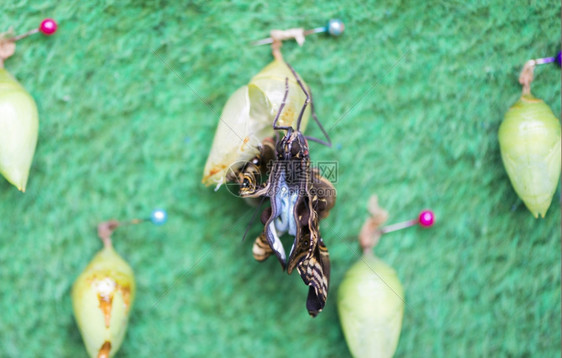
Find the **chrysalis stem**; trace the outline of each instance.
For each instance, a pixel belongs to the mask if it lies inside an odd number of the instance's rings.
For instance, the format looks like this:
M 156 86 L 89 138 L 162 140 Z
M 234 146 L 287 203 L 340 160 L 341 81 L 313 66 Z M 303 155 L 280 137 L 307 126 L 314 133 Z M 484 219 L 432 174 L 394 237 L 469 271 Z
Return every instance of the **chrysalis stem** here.
M 15 49 L 16 47 L 15 42 L 11 36 L 12 31 L 11 30 L 8 32 L 0 34 L 0 68 L 4 67 L 3 63 L 6 59 L 10 57 L 15 53 Z
M 102 241 L 105 247 L 110 247 L 112 246 L 111 235 L 116 228 L 120 226 L 119 222 L 115 220 L 108 220 L 110 221 L 103 222 L 98 225 L 98 235 L 99 237 Z
M 271 43 L 272 54 L 275 59 L 279 61 L 284 62 L 282 54 L 280 48 L 281 50 L 282 45 L 282 41 L 278 40 L 276 40 Z
M 371 217 L 367 218 L 363 226 L 359 235 L 359 243 L 361 248 L 365 254 L 371 253 L 373 248 L 377 245 L 383 232 L 379 227 L 388 219 L 388 213 L 383 209 L 379 207 L 377 196 L 373 195 L 369 200 L 368 209 L 371 214 Z
M 530 60 L 525 63 L 525 64 L 523 68 L 519 77 L 519 82 L 522 86 L 522 93 L 523 95 L 530 94 L 530 90 L 531 84 L 533 80 L 534 69 L 536 64 L 536 60 Z
M 523 86 L 522 91 L 522 95 L 530 94 L 531 84 L 534 78 L 534 69 L 536 65 L 540 65 L 554 62 L 556 57 L 547 57 L 545 58 L 533 59 L 526 62 L 523 68 L 519 77 L 519 83 Z

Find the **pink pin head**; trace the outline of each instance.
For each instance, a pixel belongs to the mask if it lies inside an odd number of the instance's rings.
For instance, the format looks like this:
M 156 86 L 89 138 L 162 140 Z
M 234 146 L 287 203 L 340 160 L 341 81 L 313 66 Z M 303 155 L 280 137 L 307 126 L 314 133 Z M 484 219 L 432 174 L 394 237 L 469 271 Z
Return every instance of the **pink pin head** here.
M 49 18 L 45 18 L 41 23 L 39 29 L 39 31 L 46 35 L 51 35 L 55 33 L 57 29 L 57 24 L 54 19 Z
M 419 224 L 421 226 L 426 228 L 431 227 L 434 223 L 435 217 L 433 211 L 429 210 L 424 210 L 420 212 L 420 213 L 417 219 L 413 219 L 411 220 L 398 223 L 382 227 L 380 230 L 383 234 L 395 231 L 414 226 Z
M 430 210 L 425 210 L 421 212 L 420 213 L 418 219 L 419 224 L 424 227 L 430 227 L 433 225 L 435 218 L 434 213 Z

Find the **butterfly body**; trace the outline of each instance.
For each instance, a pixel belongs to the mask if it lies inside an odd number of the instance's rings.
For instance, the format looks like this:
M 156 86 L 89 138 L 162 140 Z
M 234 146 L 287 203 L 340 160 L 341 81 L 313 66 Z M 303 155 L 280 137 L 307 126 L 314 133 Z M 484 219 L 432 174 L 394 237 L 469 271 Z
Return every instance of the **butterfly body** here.
M 290 274 L 294 269 L 298 271 L 304 283 L 310 287 L 306 305 L 310 315 L 315 316 L 323 310 L 327 297 L 330 271 L 329 254 L 320 234 L 319 221 L 326 216 L 335 203 L 335 191 L 330 182 L 320 176 L 317 170 L 312 170 L 307 139 L 299 130 L 299 120 L 296 128 L 285 126 L 277 126 L 277 121 L 283 108 L 282 104 L 274 122 L 274 129 L 287 131 L 275 146 L 274 154 L 269 161 L 269 175 L 263 184 L 256 183 L 256 173 L 258 169 L 251 165 L 241 172 L 242 181 L 240 193 L 242 197 L 257 198 L 269 198 L 271 206 L 263 211 L 261 219 L 265 229 L 256 240 L 253 249 L 254 257 L 259 261 L 263 261 L 273 254 L 277 257 L 283 268 Z M 288 257 L 281 241 L 281 237 L 287 233 L 294 239 Z M 307 98 L 301 112 L 301 117 L 310 102 L 310 98 L 296 74 L 296 78 Z M 286 85 L 285 99 L 288 93 L 288 81 L 286 78 Z M 271 149 L 271 143 L 262 147 Z M 317 190 L 321 188 L 331 190 Z

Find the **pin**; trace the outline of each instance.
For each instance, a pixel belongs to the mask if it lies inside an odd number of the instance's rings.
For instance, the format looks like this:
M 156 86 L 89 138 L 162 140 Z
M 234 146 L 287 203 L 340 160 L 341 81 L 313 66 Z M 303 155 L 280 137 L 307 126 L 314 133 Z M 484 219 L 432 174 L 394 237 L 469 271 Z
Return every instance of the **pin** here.
M 312 34 L 319 33 L 327 33 L 333 37 L 337 37 L 343 34 L 345 27 L 344 23 L 338 19 L 330 19 L 325 27 L 320 27 L 309 30 L 297 29 L 291 29 L 283 31 L 290 35 L 281 38 L 284 39 L 293 38 L 297 37 L 296 32 L 299 32 L 302 37 Z M 254 42 L 253 45 L 255 46 L 271 44 L 274 40 L 270 37 Z
M 39 32 L 43 33 L 43 34 L 48 36 L 52 35 L 56 32 L 58 27 L 57 23 L 52 19 L 50 18 L 46 18 L 41 22 L 39 27 L 31 30 L 21 35 L 16 36 L 11 39 L 13 41 L 17 41 L 24 38 L 36 33 Z
M 557 52 L 559 53 L 555 56 L 551 57 L 541 58 L 533 60 L 535 65 L 547 64 L 548 63 L 556 62 L 556 63 L 560 68 L 561 64 L 561 52 Z
M 110 240 L 111 233 L 120 226 L 132 225 L 150 221 L 155 225 L 159 226 L 163 224 L 167 221 L 167 214 L 165 210 L 161 209 L 154 209 L 149 218 L 139 219 L 133 219 L 129 221 L 125 221 L 121 222 L 116 220 L 111 220 L 103 222 L 98 225 L 98 235 L 105 243 Z
M 167 214 L 165 210 L 161 209 L 157 209 L 153 210 L 149 218 L 145 218 L 141 219 L 137 218 L 129 221 L 120 223 L 120 225 L 125 225 L 136 224 L 145 222 L 149 221 L 153 223 L 155 225 L 163 225 L 167 220 Z
M 434 213 L 430 210 L 422 210 L 419 215 L 417 219 L 407 221 L 386 226 L 381 228 L 380 231 L 384 234 L 395 231 L 399 230 L 419 224 L 421 226 L 426 228 L 431 227 L 434 223 L 435 218 Z

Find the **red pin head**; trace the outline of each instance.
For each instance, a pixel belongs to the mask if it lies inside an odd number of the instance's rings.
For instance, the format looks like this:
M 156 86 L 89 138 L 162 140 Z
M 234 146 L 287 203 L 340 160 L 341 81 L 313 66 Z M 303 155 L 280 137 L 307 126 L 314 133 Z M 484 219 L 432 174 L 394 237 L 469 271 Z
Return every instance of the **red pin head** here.
M 403 229 L 409 227 L 414 226 L 419 224 L 421 226 L 426 228 L 430 227 L 434 224 L 435 218 L 433 211 L 429 210 L 422 210 L 418 216 L 417 220 L 415 219 L 386 226 L 380 229 L 383 234 Z
M 431 210 L 424 210 L 419 214 L 418 221 L 421 226 L 426 227 L 431 227 L 433 224 L 435 219 L 434 214 Z
M 54 19 L 49 18 L 45 18 L 41 23 L 39 27 L 39 31 L 46 35 L 51 35 L 55 33 L 57 29 L 57 24 Z

